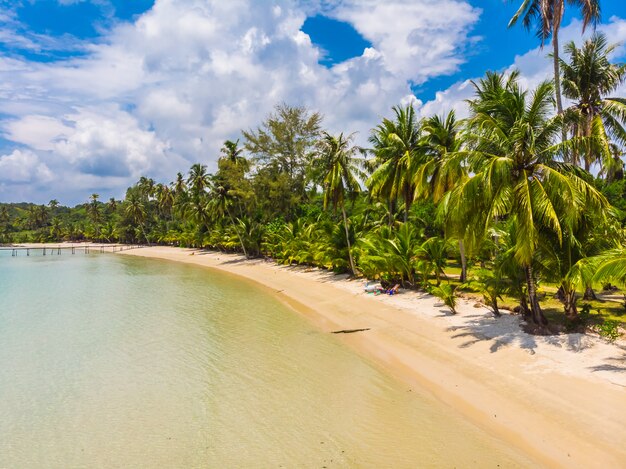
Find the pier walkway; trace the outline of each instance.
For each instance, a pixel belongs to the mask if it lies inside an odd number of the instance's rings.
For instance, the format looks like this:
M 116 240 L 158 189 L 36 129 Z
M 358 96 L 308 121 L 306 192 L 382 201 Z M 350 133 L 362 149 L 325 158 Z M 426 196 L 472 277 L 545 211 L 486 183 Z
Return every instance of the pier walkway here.
M 0 254 L 3 252 L 11 251 L 11 256 L 15 257 L 19 255 L 23 255 L 30 256 L 31 254 L 38 255 L 60 255 L 64 252 L 70 254 L 82 253 L 86 254 L 95 253 L 110 253 L 124 251 L 131 249 L 136 249 L 144 247 L 144 245 L 107 244 L 79 244 L 75 245 L 61 244 L 57 245 L 52 244 L 48 245 L 21 246 L 19 245 L 13 246 L 0 246 Z

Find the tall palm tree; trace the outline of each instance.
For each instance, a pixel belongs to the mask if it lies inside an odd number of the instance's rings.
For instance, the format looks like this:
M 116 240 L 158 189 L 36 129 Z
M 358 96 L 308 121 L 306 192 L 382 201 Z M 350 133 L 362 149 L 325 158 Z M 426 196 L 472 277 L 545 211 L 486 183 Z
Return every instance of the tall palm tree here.
M 416 193 L 416 198 L 423 198 L 432 197 L 434 202 L 439 202 L 443 195 L 449 191 L 466 177 L 466 169 L 463 164 L 453 165 L 443 165 L 449 154 L 460 151 L 462 140 L 459 135 L 461 130 L 461 121 L 456 120 L 455 111 L 450 111 L 446 116 L 433 116 L 424 120 L 422 125 L 423 139 L 425 150 L 425 160 L 418 168 L 415 175 Z M 465 243 L 463 237 L 463 226 L 450 225 L 446 227 L 446 231 L 451 232 L 458 237 L 461 262 L 461 273 L 460 280 L 463 284 L 467 279 L 467 266 L 465 248 Z
M 87 206 L 87 210 L 94 224 L 97 224 L 100 220 L 100 211 L 98 199 L 100 194 L 94 193 L 89 197 L 89 202 Z
M 342 132 L 337 137 L 323 131 L 317 154 L 322 165 L 322 171 L 324 194 L 324 209 L 331 205 L 334 211 L 340 207 L 342 215 L 350 265 L 352 274 L 356 276 L 356 270 L 352 254 L 348 226 L 348 221 L 345 209 L 345 197 L 352 198 L 361 191 L 357 176 L 364 176 L 356 156 L 358 149 L 352 145 L 353 134 L 346 137 Z
M 414 177 L 416 169 L 423 157 L 423 146 L 421 142 L 420 126 L 414 107 L 410 105 L 404 108 L 396 106 L 392 108 L 395 115 L 395 120 L 384 119 L 382 123 L 373 130 L 369 140 L 373 147 L 375 162 L 377 166 L 366 183 L 373 196 L 388 200 L 392 213 L 398 198 L 402 199 L 405 205 L 404 214 L 404 221 L 407 221 L 410 208 L 415 196 L 415 184 Z
M 178 171 L 176 181 L 172 183 L 176 197 L 180 196 L 180 195 L 186 191 L 187 187 L 187 185 L 183 175 L 180 171 L 179 173 Z
M 174 204 L 174 193 L 167 184 L 158 184 L 156 187 L 156 194 L 158 207 L 161 213 L 168 218 L 172 217 L 171 216 L 172 208 Z
M 126 214 L 130 217 L 134 224 L 140 227 L 142 233 L 147 243 L 148 239 L 145 232 L 144 223 L 146 219 L 146 210 L 144 205 L 140 197 L 133 191 L 129 191 L 129 193 L 126 199 L 126 206 L 125 210 Z
M 249 160 L 242 156 L 243 148 L 239 147 L 239 139 L 235 141 L 226 140 L 222 148 L 221 149 L 222 157 L 227 159 L 229 161 L 236 167 L 241 169 L 244 173 L 248 172 L 250 168 L 250 164 Z
M 155 194 L 155 189 L 156 187 L 155 182 L 152 178 L 148 178 L 144 176 L 141 176 L 137 184 L 140 194 L 146 201 L 151 199 Z
M 210 182 L 210 178 L 206 166 L 199 163 L 196 163 L 191 166 L 188 177 L 187 182 L 194 196 L 198 197 L 208 189 Z
M 554 158 L 562 152 L 567 143 L 557 143 L 562 121 L 561 116 L 551 116 L 554 88 L 551 82 L 543 82 L 531 93 L 521 90 L 515 78 L 506 80 L 503 75 L 490 73 L 487 78 L 474 84 L 478 97 L 469 101 L 471 116 L 468 122 L 468 149 L 457 153 L 467 159 L 470 176 L 453 190 L 445 201 L 448 217 L 471 221 L 485 233 L 495 219 L 509 219 L 514 230 L 514 257 L 525 274 L 528 298 L 533 319 L 538 324 L 548 324 L 537 299 L 535 269 L 537 262 L 536 253 L 541 231 L 551 232 L 561 244 L 564 232 L 570 231 L 586 211 L 602 214 L 609 202 L 586 180 L 574 165 L 556 162 Z
M 113 197 L 111 197 L 108 202 L 107 204 L 108 208 L 111 213 L 114 213 L 117 208 L 117 202 L 115 198 Z
M 559 65 L 559 33 L 566 4 L 579 8 L 583 18 L 583 33 L 589 24 L 596 25 L 600 18 L 600 0 L 522 0 L 522 4 L 507 25 L 511 27 L 521 19 L 523 26 L 528 30 L 536 25 L 537 35 L 541 42 L 541 48 L 547 39 L 551 38 L 553 50 L 552 54 L 553 59 L 555 92 L 556 96 L 557 110 L 558 114 L 563 114 Z
M 565 46 L 565 52 L 569 57 L 569 61 L 560 60 L 563 77 L 563 95 L 575 102 L 572 106 L 566 110 L 567 118 L 572 124 L 573 136 L 595 137 L 584 151 L 584 167 L 588 172 L 592 163 L 600 159 L 605 167 L 611 166 L 613 159 L 610 144 L 611 140 L 623 145 L 626 144 L 626 131 L 624 127 L 626 120 L 626 99 L 605 97 L 616 90 L 626 79 L 626 64 L 612 64 L 608 57 L 617 45 L 608 45 L 606 37 L 601 33 L 595 35 L 585 42 L 580 49 L 572 41 Z M 578 155 L 574 152 L 574 158 L 578 160 Z
M 234 217 L 230 208 L 233 202 L 233 195 L 232 193 L 219 177 L 213 177 L 212 180 L 209 201 L 207 205 L 207 213 L 213 212 L 211 213 L 217 217 L 228 215 L 237 236 L 240 242 L 241 247 L 245 257 L 248 258 L 248 254 L 245 245 L 243 237 L 240 232 L 240 228 Z

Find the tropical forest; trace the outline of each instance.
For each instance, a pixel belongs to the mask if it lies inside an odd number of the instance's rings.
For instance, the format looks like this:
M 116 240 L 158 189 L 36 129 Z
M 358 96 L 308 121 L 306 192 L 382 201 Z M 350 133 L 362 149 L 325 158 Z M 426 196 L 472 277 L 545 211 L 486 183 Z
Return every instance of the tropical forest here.
M 323 115 L 305 107 L 281 103 L 255 128 L 243 129 L 239 139 L 224 141 L 215 171 L 200 163 L 164 182 L 142 176 L 120 199 L 101 200 L 96 192 L 76 207 L 64 207 L 55 199 L 46 204 L 0 204 L 0 243 L 91 241 L 102 243 L 155 244 L 237 252 L 249 258 L 263 258 L 283 264 L 309 266 L 429 292 L 440 297 L 453 312 L 457 296 L 477 297 L 498 317 L 505 308 L 525 316 L 533 331 L 578 330 L 591 325 L 613 335 L 626 319 L 626 301 L 619 289 L 626 280 L 626 183 L 623 158 L 626 141 L 626 99 L 612 94 L 626 80 L 626 65 L 611 62 L 612 46 L 602 34 L 596 32 L 578 48 L 573 42 L 553 51 L 555 78 L 528 89 L 515 72 L 490 72 L 472 83 L 474 96 L 467 101 L 468 115 L 462 119 L 454 113 L 421 117 L 410 102 L 389 108 L 366 136 L 326 131 Z M 511 22 L 543 26 L 538 11 L 521 9 Z M 593 24 L 592 13 L 584 23 Z

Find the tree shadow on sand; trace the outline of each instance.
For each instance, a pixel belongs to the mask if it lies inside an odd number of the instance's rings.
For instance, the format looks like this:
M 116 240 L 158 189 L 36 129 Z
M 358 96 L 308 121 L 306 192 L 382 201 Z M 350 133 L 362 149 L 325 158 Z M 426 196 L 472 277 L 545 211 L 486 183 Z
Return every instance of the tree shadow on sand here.
M 590 367 L 588 368 L 594 372 L 599 372 L 604 371 L 622 373 L 626 373 L 626 346 L 616 346 L 623 351 L 621 356 L 612 357 L 605 359 L 610 363 L 607 363 Z
M 573 352 L 580 352 L 585 349 L 593 346 L 592 339 L 582 334 L 565 334 L 543 335 L 539 336 L 527 333 L 523 329 L 524 323 L 520 316 L 505 314 L 497 319 L 488 313 L 477 313 L 464 316 L 470 319 L 469 324 L 462 326 L 454 326 L 446 329 L 450 332 L 455 332 L 452 338 L 467 338 L 468 340 L 460 345 L 461 348 L 466 348 L 478 343 L 488 341 L 492 342 L 489 350 L 494 353 L 506 346 L 515 346 L 534 354 L 538 345 L 538 341 L 556 348 L 564 348 Z

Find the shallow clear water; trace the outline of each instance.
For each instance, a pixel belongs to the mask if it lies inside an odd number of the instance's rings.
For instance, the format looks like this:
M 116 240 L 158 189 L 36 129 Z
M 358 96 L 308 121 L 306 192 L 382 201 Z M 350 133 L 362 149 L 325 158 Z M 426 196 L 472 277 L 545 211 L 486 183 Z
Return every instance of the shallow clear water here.
M 252 283 L 198 267 L 108 254 L 13 257 L 0 253 L 0 467 L 166 467 L 171 468 L 220 467 L 498 467 L 523 467 L 529 463 L 428 396 L 394 380 L 342 345 L 338 338 L 321 332 Z

